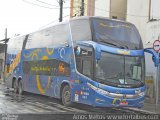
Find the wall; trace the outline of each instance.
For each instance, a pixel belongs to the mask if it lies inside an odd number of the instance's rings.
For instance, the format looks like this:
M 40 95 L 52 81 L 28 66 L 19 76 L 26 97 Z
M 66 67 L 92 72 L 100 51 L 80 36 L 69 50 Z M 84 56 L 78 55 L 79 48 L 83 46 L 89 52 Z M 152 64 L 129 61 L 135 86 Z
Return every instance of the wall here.
M 81 2 L 82 1 L 76 0 L 71 0 L 71 10 L 70 14 L 72 14 L 69 16 L 73 17 L 80 16 L 80 12 L 81 8 L 80 10 Z
M 147 23 L 149 20 L 149 0 L 128 0 L 127 3 L 127 21 L 131 22 L 131 23 L 135 24 L 135 25 L 138 29 L 142 38 L 143 44 L 146 44 L 146 29 Z
M 146 72 L 145 81 L 146 87 L 146 91 L 145 102 L 150 103 L 155 103 L 156 101 L 156 80 L 158 76 L 157 75 L 157 69 L 154 65 L 153 61 L 152 60 L 152 55 L 148 53 L 146 53 L 145 56 Z
M 127 0 L 111 0 L 111 4 L 109 5 L 111 5 L 110 12 L 110 18 L 114 18 L 112 17 L 114 16 L 118 17 L 116 18 L 122 20 L 126 20 L 127 6 Z
M 146 33 L 146 45 L 145 43 L 144 47 L 149 48 L 149 47 L 153 47 L 153 44 L 156 39 L 157 41 L 159 37 L 160 40 L 160 20 L 156 21 L 151 21 L 147 23 L 146 30 L 147 30 Z
M 110 16 L 110 0 L 95 0 L 95 16 L 99 16 L 108 17 Z
M 71 3 L 70 7 L 71 5 L 70 14 L 71 19 L 73 17 L 77 17 L 81 16 L 81 12 L 82 8 L 81 10 L 82 2 L 82 0 L 71 0 Z M 95 0 L 84 0 L 84 16 L 93 16 L 94 14 L 94 6 Z

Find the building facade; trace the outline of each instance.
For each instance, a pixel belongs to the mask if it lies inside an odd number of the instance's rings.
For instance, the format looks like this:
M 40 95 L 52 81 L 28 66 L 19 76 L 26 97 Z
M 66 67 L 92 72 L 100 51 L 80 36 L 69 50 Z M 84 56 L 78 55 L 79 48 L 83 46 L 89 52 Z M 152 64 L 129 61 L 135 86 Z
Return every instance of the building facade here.
M 94 10 L 95 6 L 95 0 L 71 0 L 70 5 L 71 3 L 70 7 L 71 5 L 70 14 L 71 19 L 72 17 L 87 16 L 93 16 L 95 11 L 94 12 L 95 8 Z
M 71 0 L 71 4 L 70 17 L 74 17 L 83 16 L 81 15 L 82 11 L 83 1 L 84 3 L 84 16 L 100 16 L 116 19 L 126 20 L 127 6 L 127 0 L 117 0 L 119 1 L 115 0 Z

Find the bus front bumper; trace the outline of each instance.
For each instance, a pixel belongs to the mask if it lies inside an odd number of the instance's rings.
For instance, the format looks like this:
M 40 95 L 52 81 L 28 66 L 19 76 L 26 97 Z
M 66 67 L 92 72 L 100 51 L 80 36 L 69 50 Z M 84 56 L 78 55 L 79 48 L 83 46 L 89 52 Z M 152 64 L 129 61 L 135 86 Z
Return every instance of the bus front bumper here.
M 143 96 L 136 98 L 132 99 L 118 98 L 114 98 L 104 95 L 97 93 L 95 93 L 96 98 L 95 96 L 94 106 L 103 107 L 134 107 L 139 108 L 143 107 L 144 101 L 144 96 Z

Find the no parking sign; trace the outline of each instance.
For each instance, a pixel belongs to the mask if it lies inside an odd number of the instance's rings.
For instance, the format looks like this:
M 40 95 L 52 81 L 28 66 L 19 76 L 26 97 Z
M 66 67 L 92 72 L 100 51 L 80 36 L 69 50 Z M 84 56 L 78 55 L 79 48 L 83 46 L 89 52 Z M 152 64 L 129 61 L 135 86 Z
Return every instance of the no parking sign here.
M 160 40 L 155 40 L 153 44 L 153 49 L 157 52 L 159 52 L 160 50 Z

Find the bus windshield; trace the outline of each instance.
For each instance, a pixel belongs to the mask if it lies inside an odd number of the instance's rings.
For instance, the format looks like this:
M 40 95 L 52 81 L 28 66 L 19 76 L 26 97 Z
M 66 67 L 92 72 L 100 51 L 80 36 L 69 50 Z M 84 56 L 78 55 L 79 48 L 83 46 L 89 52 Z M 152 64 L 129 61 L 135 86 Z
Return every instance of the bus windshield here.
M 92 21 L 92 26 L 93 30 L 92 32 L 93 36 L 93 40 L 100 43 L 105 44 L 106 44 L 122 48 L 133 49 L 143 49 L 143 44 L 142 46 L 141 38 L 137 30 L 134 25 L 133 25 L 129 23 L 118 21 L 109 20 L 107 19 L 93 18 Z
M 136 57 L 130 56 L 118 55 L 105 52 L 102 52 L 101 55 L 101 59 L 97 61 L 96 62 L 96 70 L 95 79 L 101 83 L 107 84 L 112 86 L 121 87 L 139 87 L 144 85 L 144 58 L 140 56 Z

